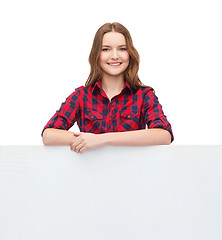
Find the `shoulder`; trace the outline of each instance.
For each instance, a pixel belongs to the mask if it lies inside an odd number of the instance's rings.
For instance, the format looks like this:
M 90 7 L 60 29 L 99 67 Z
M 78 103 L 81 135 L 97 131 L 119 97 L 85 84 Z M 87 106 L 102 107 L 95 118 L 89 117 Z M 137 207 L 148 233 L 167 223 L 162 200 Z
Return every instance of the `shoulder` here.
M 152 87 L 148 87 L 144 86 L 145 87 L 140 87 L 137 92 L 138 96 L 143 99 L 144 105 L 157 104 L 159 103 L 159 100 L 153 88 Z
M 92 86 L 87 87 L 83 86 L 81 86 L 77 88 L 76 87 L 75 92 L 79 92 L 81 94 L 86 94 L 92 92 L 93 88 Z
M 79 86 L 81 87 L 75 88 L 75 92 L 74 90 L 71 94 L 70 93 L 66 99 L 68 101 L 72 101 L 70 102 L 75 101 L 80 98 L 80 97 L 83 93 L 84 86 Z
M 153 88 L 152 87 L 142 86 L 135 92 L 135 94 L 140 95 L 144 96 L 143 97 L 147 95 L 155 95 L 155 92 Z
M 75 88 L 75 91 L 70 94 L 70 97 L 78 95 L 78 96 L 82 95 L 88 91 L 86 87 L 82 86 Z
M 68 97 L 68 99 L 72 100 L 73 101 L 78 101 L 76 100 L 80 101 L 82 100 L 87 96 L 89 96 L 92 92 L 92 91 L 91 87 L 80 86 L 80 87 L 75 88 L 75 91 L 71 93 Z

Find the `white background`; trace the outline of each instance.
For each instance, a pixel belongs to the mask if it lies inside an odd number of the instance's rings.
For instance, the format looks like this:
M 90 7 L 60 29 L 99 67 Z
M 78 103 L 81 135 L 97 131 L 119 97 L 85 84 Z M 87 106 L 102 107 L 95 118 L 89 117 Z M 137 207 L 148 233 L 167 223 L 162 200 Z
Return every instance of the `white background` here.
M 0 144 L 41 144 L 41 131 L 44 126 L 66 98 L 70 94 L 78 87 L 84 84 L 88 77 L 90 68 L 89 67 L 88 58 L 94 36 L 98 28 L 106 22 L 121 22 L 130 32 L 135 46 L 141 57 L 139 76 L 142 82 L 153 87 L 173 128 L 175 139 L 174 144 L 222 144 L 221 115 L 222 96 L 220 88 L 222 77 L 222 4 L 220 0 L 192 0 L 180 1 L 176 0 L 144 1 L 115 0 L 109 1 L 72 1 L 40 0 L 36 1 L 24 0 L 9 0 L 0 2 L 0 78 L 1 82 L 0 93 L 1 108 L 0 115 Z M 73 131 L 78 129 L 75 123 Z

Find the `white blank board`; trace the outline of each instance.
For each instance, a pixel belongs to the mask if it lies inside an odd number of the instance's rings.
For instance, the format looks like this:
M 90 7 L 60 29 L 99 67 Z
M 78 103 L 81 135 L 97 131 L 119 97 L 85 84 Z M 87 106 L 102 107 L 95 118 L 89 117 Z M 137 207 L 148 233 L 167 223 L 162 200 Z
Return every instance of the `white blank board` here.
M 57 147 L 35 146 L 0 146 L 0 240 L 14 239 L 19 240 L 40 240 L 48 239 L 59 240 L 63 239 L 70 240 L 145 240 L 149 239 L 156 240 L 222 240 L 222 146 L 181 146 L 171 145 L 169 146 L 135 147 L 105 147 L 101 149 L 91 150 L 82 154 L 78 154 L 72 151 L 66 146 Z

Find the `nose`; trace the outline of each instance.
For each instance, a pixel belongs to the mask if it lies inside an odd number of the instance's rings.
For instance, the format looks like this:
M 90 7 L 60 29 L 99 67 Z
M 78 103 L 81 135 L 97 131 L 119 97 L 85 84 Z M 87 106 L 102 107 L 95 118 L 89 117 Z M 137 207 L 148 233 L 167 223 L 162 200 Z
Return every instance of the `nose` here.
M 119 59 L 118 53 L 116 49 L 113 49 L 111 57 L 111 59 L 115 60 Z

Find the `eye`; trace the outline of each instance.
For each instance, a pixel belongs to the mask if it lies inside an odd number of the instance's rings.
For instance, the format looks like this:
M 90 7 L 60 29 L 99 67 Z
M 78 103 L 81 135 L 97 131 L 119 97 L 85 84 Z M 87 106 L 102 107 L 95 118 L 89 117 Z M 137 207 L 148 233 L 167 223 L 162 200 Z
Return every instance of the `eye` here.
M 102 51 L 108 51 L 110 49 L 106 48 L 103 48 Z
M 121 52 L 122 51 L 128 50 L 125 48 L 120 48 Z

